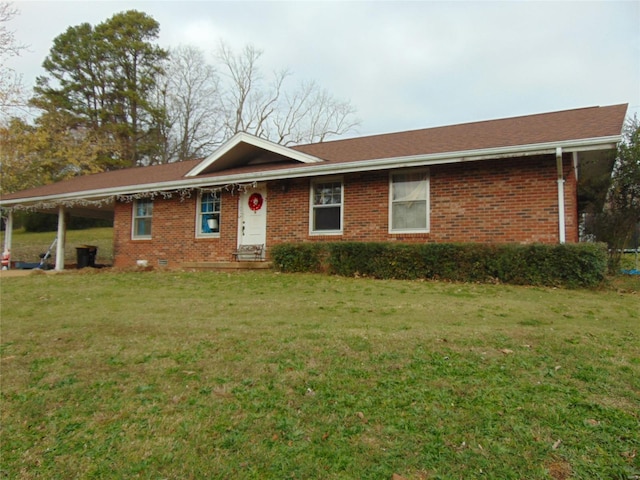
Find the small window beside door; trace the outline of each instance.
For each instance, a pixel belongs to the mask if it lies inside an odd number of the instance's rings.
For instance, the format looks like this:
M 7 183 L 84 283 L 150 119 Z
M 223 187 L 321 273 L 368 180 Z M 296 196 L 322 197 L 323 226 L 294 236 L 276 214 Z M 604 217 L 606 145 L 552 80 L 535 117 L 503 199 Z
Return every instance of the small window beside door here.
M 199 198 L 198 206 L 197 225 L 197 231 L 196 233 L 198 237 L 215 237 L 219 236 L 220 230 L 220 209 L 221 205 L 220 194 L 217 192 L 202 192 Z

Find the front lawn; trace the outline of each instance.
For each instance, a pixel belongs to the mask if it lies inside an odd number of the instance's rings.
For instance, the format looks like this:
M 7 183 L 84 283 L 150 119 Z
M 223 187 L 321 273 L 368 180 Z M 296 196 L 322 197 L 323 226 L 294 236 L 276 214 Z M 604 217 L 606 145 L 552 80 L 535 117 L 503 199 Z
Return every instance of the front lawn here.
M 410 281 L 380 281 L 301 274 L 253 273 L 116 272 L 87 270 L 60 274 L 38 274 L 1 280 L 1 478 L 77 478 L 390 479 L 395 474 L 407 479 L 627 479 L 640 477 L 640 295 L 629 289 L 576 290 Z

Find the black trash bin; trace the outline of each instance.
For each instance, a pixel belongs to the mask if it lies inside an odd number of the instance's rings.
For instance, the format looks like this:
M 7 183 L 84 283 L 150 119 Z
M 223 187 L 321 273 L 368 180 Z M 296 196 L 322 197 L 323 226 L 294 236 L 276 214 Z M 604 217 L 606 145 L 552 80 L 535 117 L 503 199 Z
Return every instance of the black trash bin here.
M 97 254 L 97 247 L 95 246 L 85 245 L 80 247 L 76 247 L 77 255 L 77 268 L 79 269 L 87 267 L 95 267 L 95 261 Z

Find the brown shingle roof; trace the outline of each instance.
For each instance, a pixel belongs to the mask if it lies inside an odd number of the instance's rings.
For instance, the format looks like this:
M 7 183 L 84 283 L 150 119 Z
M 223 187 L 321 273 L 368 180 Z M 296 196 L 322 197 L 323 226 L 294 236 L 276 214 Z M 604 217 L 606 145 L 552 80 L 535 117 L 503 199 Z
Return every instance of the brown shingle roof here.
M 557 142 L 613 137 L 620 135 L 627 108 L 626 104 L 603 107 L 594 107 L 432 128 L 295 146 L 292 149 L 326 160 L 319 164 L 294 164 L 298 166 L 311 169 L 318 165 L 335 164 L 366 160 L 480 150 L 504 147 L 516 147 Z M 147 167 L 141 167 L 85 176 L 3 196 L 2 201 L 64 195 L 68 194 L 177 181 L 184 179 L 187 173 L 198 165 L 199 160 Z M 248 165 L 207 175 L 207 179 L 223 175 L 252 173 L 291 167 L 290 163 L 274 164 Z
M 620 135 L 627 108 L 625 104 L 607 107 L 595 107 L 463 124 L 402 132 L 298 146 L 293 148 L 327 160 L 340 162 L 371 159 L 403 157 L 428 153 L 432 154 L 514 146 L 520 146 L 571 140 L 587 139 Z

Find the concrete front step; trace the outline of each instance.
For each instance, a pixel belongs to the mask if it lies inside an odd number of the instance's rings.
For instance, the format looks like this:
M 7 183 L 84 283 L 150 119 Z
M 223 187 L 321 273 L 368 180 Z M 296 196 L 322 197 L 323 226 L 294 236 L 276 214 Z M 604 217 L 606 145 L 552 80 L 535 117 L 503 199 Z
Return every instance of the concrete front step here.
M 270 269 L 272 266 L 272 262 L 264 261 L 232 261 L 230 262 L 186 262 L 182 264 L 182 268 L 186 269 L 203 270 L 261 270 Z

